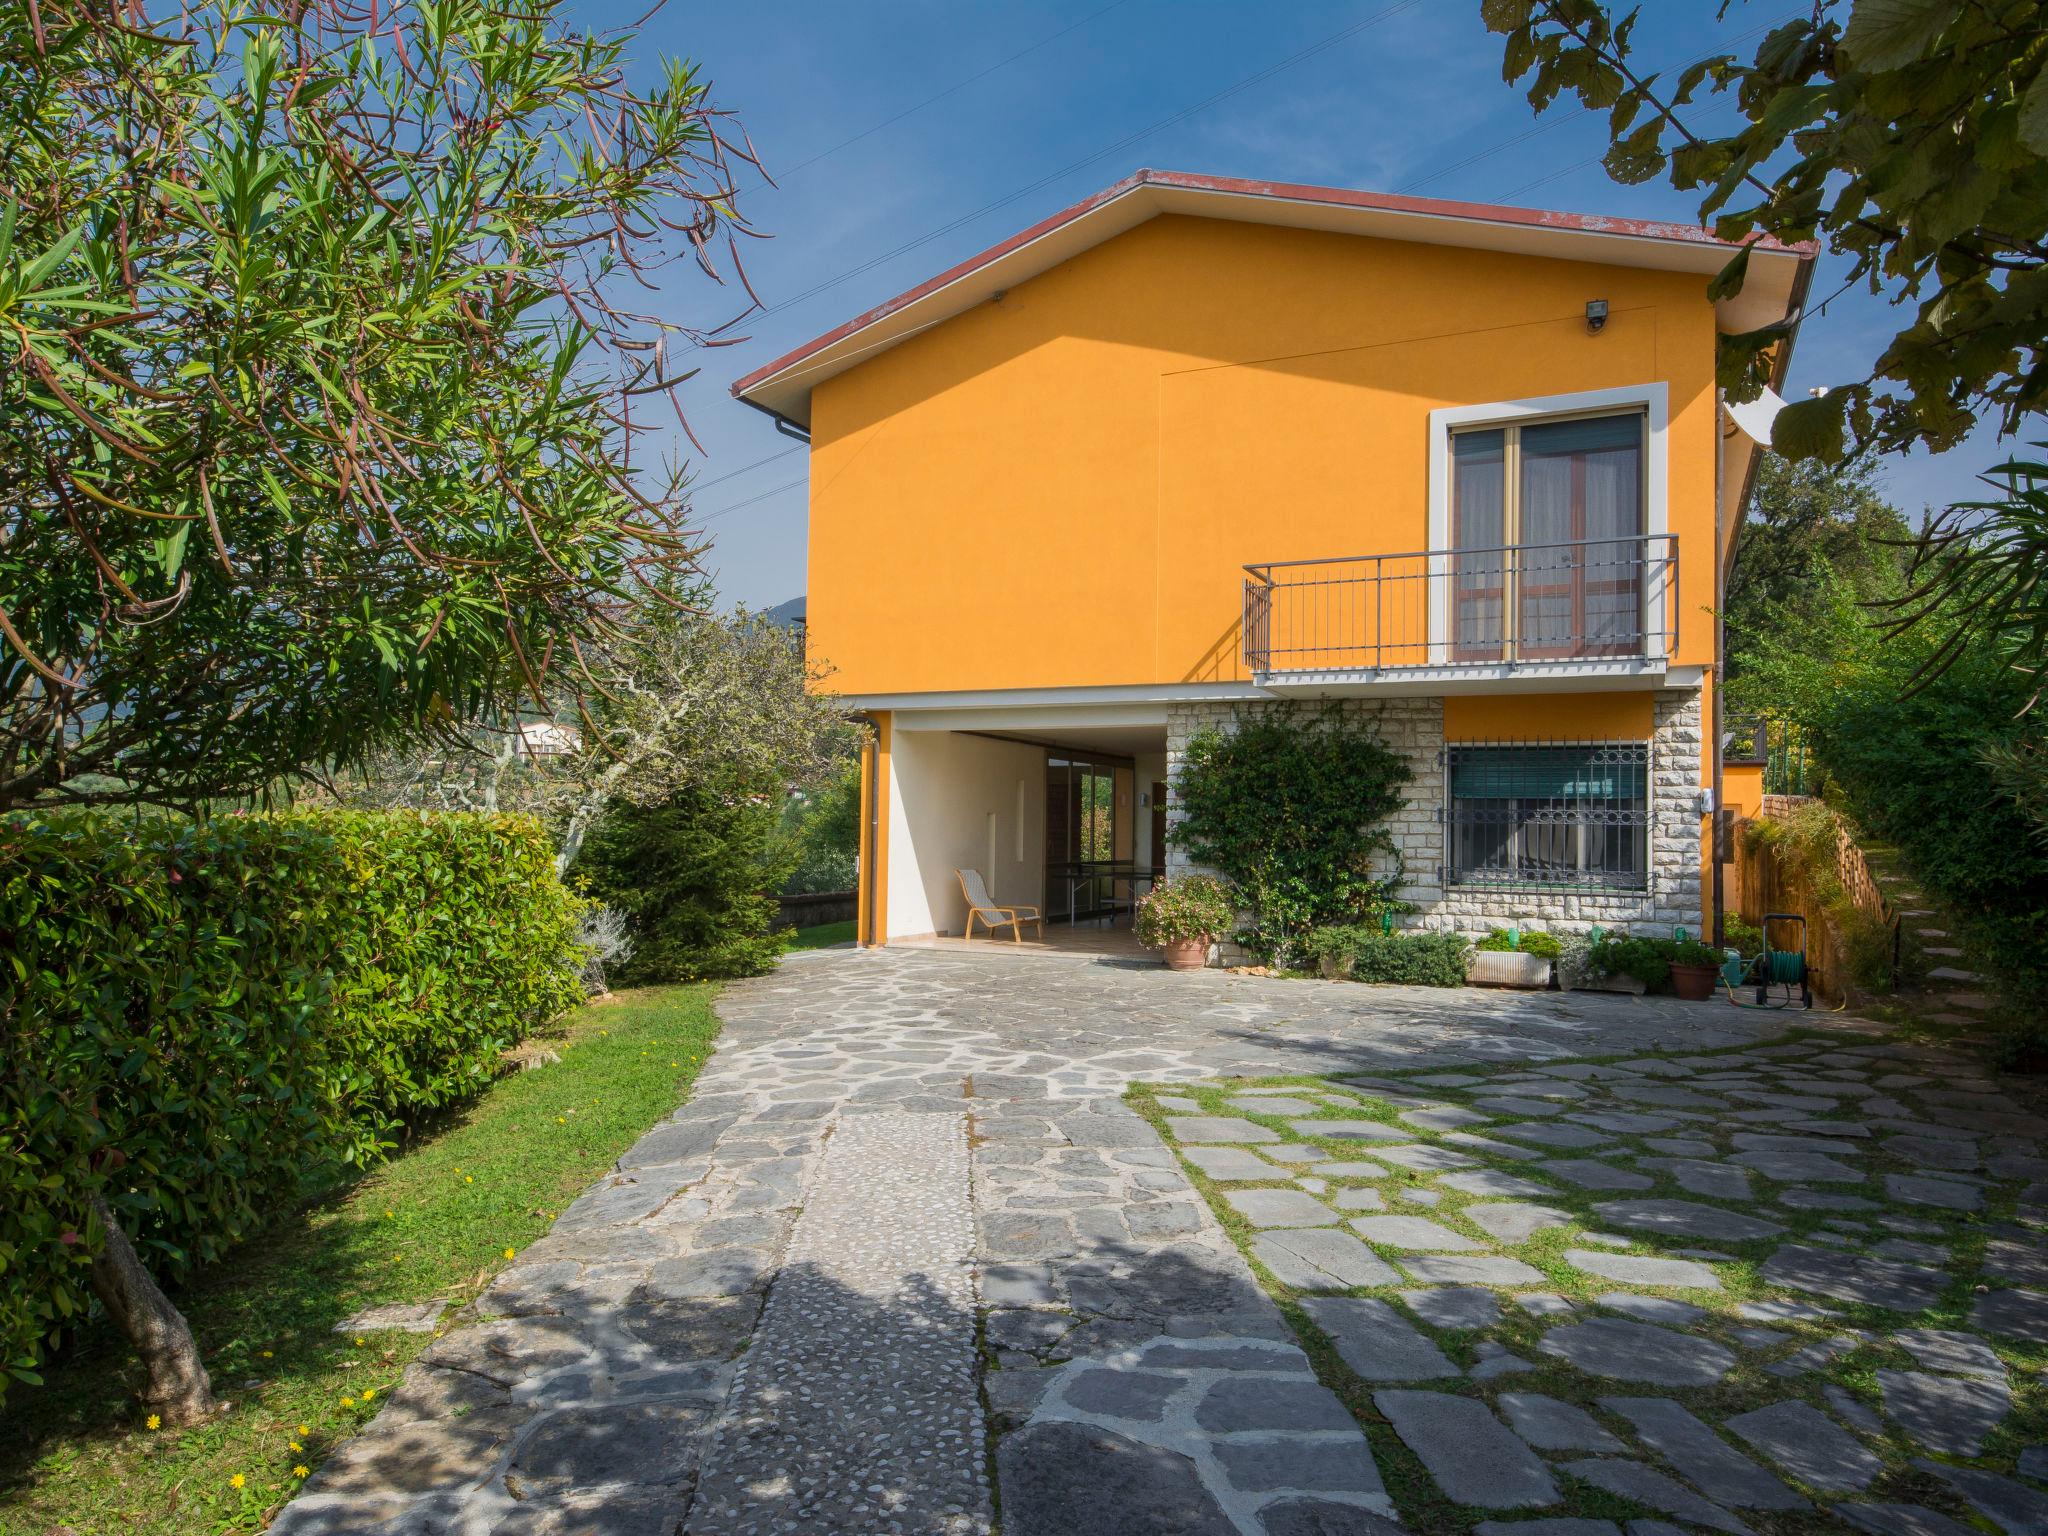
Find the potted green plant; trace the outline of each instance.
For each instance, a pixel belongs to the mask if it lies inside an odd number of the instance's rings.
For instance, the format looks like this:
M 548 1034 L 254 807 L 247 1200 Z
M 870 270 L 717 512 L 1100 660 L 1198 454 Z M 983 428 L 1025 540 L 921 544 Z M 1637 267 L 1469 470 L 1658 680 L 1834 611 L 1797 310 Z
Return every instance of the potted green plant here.
M 1205 966 L 1211 942 L 1220 934 L 1228 932 L 1236 920 L 1236 906 L 1226 885 L 1212 876 L 1198 875 L 1159 883 L 1138 902 L 1134 930 L 1142 944 L 1163 949 L 1167 966 L 1175 970 L 1195 970 Z
M 1710 947 L 1697 941 L 1679 940 L 1670 944 L 1668 957 L 1670 980 L 1674 994 L 1682 1000 L 1703 1001 L 1712 998 L 1722 956 Z

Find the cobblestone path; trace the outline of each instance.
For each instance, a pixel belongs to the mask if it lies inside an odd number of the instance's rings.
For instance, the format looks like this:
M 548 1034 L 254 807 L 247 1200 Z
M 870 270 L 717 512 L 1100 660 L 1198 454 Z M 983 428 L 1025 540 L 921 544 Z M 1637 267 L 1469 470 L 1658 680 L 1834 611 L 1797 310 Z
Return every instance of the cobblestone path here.
M 1275 1075 L 1508 1071 L 1578 1058 L 1751 1045 L 1785 1016 L 1595 995 L 1489 994 L 1280 982 L 1033 955 L 986 954 L 830 951 L 792 957 L 776 975 L 730 988 L 719 1006 L 726 1030 L 689 1103 L 649 1133 L 478 1299 L 473 1320 L 435 1343 L 375 1420 L 317 1473 L 272 1529 L 287 1536 L 665 1536 L 760 1532 L 978 1533 L 999 1506 L 1006 1536 L 1229 1532 L 1284 1536 L 1385 1530 L 1402 1503 L 1384 1460 L 1170 1147 L 1121 1096 L 1131 1083 L 1210 1084 Z M 1293 1176 L 1284 1130 L 1209 1149 L 1257 1159 L 1298 1196 L 1327 1197 Z M 1323 1274 L 1346 1276 L 1345 1259 L 1307 1227 L 1283 1241 Z

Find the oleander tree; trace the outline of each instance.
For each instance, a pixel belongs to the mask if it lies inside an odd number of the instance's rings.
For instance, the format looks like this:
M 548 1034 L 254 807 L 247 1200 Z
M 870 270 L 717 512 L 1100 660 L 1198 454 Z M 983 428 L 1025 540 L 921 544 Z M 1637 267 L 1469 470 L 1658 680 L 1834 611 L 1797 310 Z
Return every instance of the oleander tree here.
M 681 466 L 661 463 L 643 438 L 676 411 L 682 353 L 723 336 L 645 312 L 661 272 L 682 260 L 731 290 L 725 323 L 751 305 L 739 267 L 733 165 L 751 157 L 692 66 L 652 61 L 628 74 L 631 34 L 582 31 L 555 0 L 30 1 L 0 8 L 0 812 L 43 802 L 199 805 L 273 786 L 578 692 L 583 652 L 616 645 L 650 590 L 673 591 L 697 562 Z M 189 1330 L 109 1216 L 93 1287 L 148 1366 L 147 1400 L 172 1424 L 213 1412 L 212 1388 Z
M 685 475 L 644 434 L 675 427 L 684 354 L 752 306 L 739 256 L 733 170 L 752 156 L 692 65 L 631 58 L 631 32 L 586 32 L 553 0 L 189 0 L 181 6 L 39 0 L 0 8 L 0 637 L 0 810 L 33 802 L 199 804 L 349 764 L 578 690 L 577 654 L 605 643 L 651 585 L 672 589 L 703 547 L 687 526 Z M 682 261 L 725 288 L 701 328 L 650 313 L 661 274 Z

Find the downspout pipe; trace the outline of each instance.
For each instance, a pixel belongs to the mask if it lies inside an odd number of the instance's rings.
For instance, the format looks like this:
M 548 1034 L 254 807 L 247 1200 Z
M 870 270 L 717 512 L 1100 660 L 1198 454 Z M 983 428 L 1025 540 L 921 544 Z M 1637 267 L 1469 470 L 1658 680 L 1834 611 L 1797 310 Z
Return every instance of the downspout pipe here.
M 776 429 L 781 434 L 806 444 L 811 443 L 810 431 L 804 425 L 785 415 L 742 395 L 735 395 L 739 402 L 768 416 L 774 421 Z
M 880 785 L 880 724 L 874 713 L 858 712 L 852 717 L 863 724 L 868 733 L 864 790 L 866 821 L 864 841 L 866 850 L 858 871 L 857 914 L 864 913 L 866 922 L 857 925 L 856 942 L 862 947 L 873 946 L 879 895 L 876 883 L 876 871 L 879 865 Z

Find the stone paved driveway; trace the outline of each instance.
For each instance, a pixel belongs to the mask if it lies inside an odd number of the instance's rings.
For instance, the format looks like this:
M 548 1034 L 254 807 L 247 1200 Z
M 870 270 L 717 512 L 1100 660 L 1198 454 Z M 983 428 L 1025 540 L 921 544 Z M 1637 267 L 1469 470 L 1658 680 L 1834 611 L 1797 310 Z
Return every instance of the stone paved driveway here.
M 1457 1332 L 1492 1298 L 1529 1288 L 1452 1262 L 1521 1262 L 1489 1240 L 1416 1264 L 1418 1227 L 1346 1227 L 1353 1215 L 1429 1221 L 1429 1180 L 1495 1170 L 1512 1152 L 1429 1168 L 1428 1150 L 1467 1156 L 1461 1124 L 1576 1125 L 1578 1074 L 1543 1075 L 1536 1091 L 1514 1073 L 1589 1056 L 1683 1055 L 1755 1044 L 1788 1017 L 1613 997 L 1453 993 L 1260 980 L 1002 953 L 818 952 L 725 995 L 726 1032 L 689 1105 L 649 1133 L 479 1300 L 478 1321 L 438 1341 L 367 1430 L 334 1456 L 272 1528 L 294 1536 L 671 1536 L 675 1533 L 987 1532 L 999 1504 L 1007 1533 L 1238 1532 L 1270 1536 L 1381 1530 L 1402 1508 L 1381 1421 L 1430 1445 L 1478 1434 L 1477 1406 L 1498 1445 L 1538 1444 L 1422 1371 L 1390 1381 L 1368 1439 L 1352 1386 L 1315 1332 L 1313 1361 L 1292 1326 L 1317 1299 L 1394 1323 L 1382 1335 L 1396 1355 L 1432 1350 L 1482 1381 L 1486 1340 Z M 2040 1247 L 2016 1243 L 2012 1275 L 1983 1304 L 2039 1344 Z M 1400 1074 L 1399 1107 L 1310 1085 L 1231 1102 L 1242 1079 Z M 1999 1176 L 1950 1148 L 1925 1163 L 1951 1201 Z M 1844 1249 L 1807 1245 L 1787 1282 L 1812 1296 Z M 1653 1097 L 1671 1084 L 1645 1070 L 1620 1114 L 1698 1115 Z M 1456 1473 L 1422 1458 L 1431 1498 L 1463 1510 Z M 1133 1082 L 1170 1086 L 1135 1099 L 1147 1115 L 1180 1122 L 1170 1145 L 1122 1096 Z M 1504 1112 L 1440 1076 L 1503 1081 Z M 1546 1165 L 1600 1160 L 1561 1139 L 1537 1144 Z M 1429 1298 L 1388 1302 L 1372 1262 Z M 1837 1187 L 1751 1166 L 1765 1189 Z M 1837 1097 L 1796 1088 L 1801 1118 L 1824 1116 Z M 1418 1193 L 1378 1209 L 1364 1199 L 1389 1180 Z M 1515 1460 L 1532 1491 L 1553 1475 L 1521 1449 Z M 1744 1166 L 1718 1145 L 1668 1158 Z M 1617 1261 L 1639 1254 L 1627 1227 L 1605 1243 Z M 1871 1273 L 1904 1274 L 1920 1261 L 1877 1256 Z M 1927 1142 L 1957 1140 L 1901 1104 Z M 1585 1309 L 1592 1334 L 1634 1318 Z M 1281 1308 L 1239 1250 L 1252 1242 Z M 1384 1127 L 1330 1139 L 1336 1119 Z M 1616 1479 L 1652 1463 L 1615 1454 Z M 1756 1147 L 1763 1155 L 1826 1157 L 1803 1148 Z M 1502 1184 L 1496 1205 L 1538 1206 Z M 1989 1380 L 1928 1366 L 1930 1381 Z

